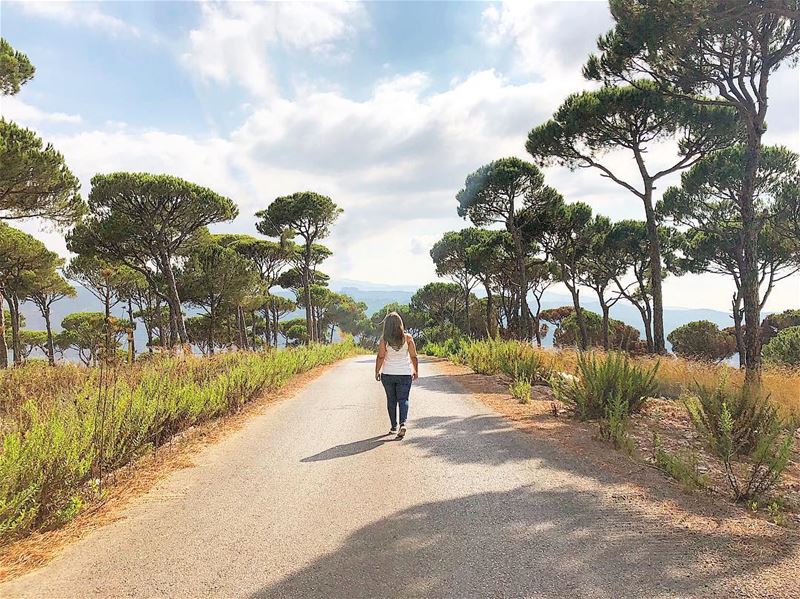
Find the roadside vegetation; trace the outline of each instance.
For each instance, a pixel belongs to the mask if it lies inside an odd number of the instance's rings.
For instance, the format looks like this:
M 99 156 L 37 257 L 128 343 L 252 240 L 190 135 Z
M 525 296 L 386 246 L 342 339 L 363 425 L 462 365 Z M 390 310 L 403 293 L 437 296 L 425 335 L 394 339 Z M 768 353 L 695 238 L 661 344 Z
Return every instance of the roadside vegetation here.
M 32 530 L 55 527 L 75 516 L 85 504 L 102 496 L 105 475 L 169 441 L 174 435 L 204 421 L 235 412 L 259 394 L 281 388 L 293 375 L 345 358 L 360 351 L 352 341 L 326 345 L 317 344 L 274 352 L 229 352 L 212 357 L 166 356 L 129 365 L 86 368 L 72 365 L 54 368 L 32 365 L 0 373 L 0 445 L 0 539 L 14 538 Z
M 435 344 L 426 346 L 427 353 L 467 366 L 476 373 L 496 376 L 506 382 L 511 396 L 523 403 L 540 404 L 530 407 L 557 417 L 566 412 L 577 420 L 595 423 L 596 437 L 636 459 L 650 464 L 677 480 L 687 491 L 714 490 L 750 507 L 763 506 L 773 521 L 787 522 L 786 512 L 800 513 L 800 498 L 795 491 L 791 497 L 781 495 L 782 477 L 790 469 L 793 482 L 799 477 L 800 444 L 795 434 L 800 423 L 800 369 L 766 365 L 758 390 L 745 384 L 743 371 L 731 365 L 697 361 L 679 357 L 630 356 L 622 352 L 606 352 L 599 348 L 585 353 L 575 348 L 548 349 L 513 340 L 475 340 L 449 344 L 448 348 Z

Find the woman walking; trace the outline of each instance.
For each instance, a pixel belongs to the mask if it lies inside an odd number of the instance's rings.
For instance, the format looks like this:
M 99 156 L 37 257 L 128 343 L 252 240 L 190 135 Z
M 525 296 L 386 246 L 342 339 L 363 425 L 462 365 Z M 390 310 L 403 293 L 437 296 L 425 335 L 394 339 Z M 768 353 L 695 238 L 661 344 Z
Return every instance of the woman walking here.
M 387 406 L 391 425 L 390 434 L 397 433 L 397 438 L 402 439 L 406 433 L 406 426 L 409 404 L 409 395 L 412 383 L 418 376 L 418 359 L 414 342 L 412 336 L 405 332 L 401 316 L 396 312 L 391 312 L 385 317 L 382 337 L 380 341 L 375 368 L 375 378 L 383 384 L 387 398 Z M 399 430 L 398 427 L 398 407 L 399 409 Z

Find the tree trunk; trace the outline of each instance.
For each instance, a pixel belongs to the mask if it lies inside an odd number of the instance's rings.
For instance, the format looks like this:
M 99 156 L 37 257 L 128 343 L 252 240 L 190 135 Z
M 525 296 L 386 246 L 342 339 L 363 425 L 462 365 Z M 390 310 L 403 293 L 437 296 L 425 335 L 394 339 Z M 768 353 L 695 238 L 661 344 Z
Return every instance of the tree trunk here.
M 186 332 L 185 325 L 181 309 L 181 302 L 179 296 L 172 266 L 167 258 L 163 258 L 164 264 L 164 273 L 167 284 L 170 310 L 172 314 L 172 320 L 176 327 L 176 332 L 181 344 L 184 345 L 188 343 L 188 336 Z
M 515 249 L 515 256 L 518 273 L 519 292 L 519 311 L 520 317 L 518 323 L 518 335 L 521 340 L 529 341 L 531 337 L 530 333 L 529 312 L 527 301 L 527 296 L 528 284 L 524 245 L 520 231 L 516 226 L 512 226 L 512 237 Z
M 470 315 L 469 304 L 469 300 L 470 292 L 469 288 L 465 286 L 465 322 L 466 320 L 465 328 L 467 337 L 471 337 Z
M 654 346 L 652 332 L 650 325 L 650 319 L 648 314 L 646 310 L 642 307 L 637 304 L 635 304 L 640 313 L 643 323 L 644 330 L 646 339 L 647 348 L 649 353 L 654 353 Z
M 54 347 L 54 343 L 51 324 L 50 304 L 44 304 L 43 315 L 45 321 L 47 336 L 47 348 L 48 362 L 50 366 L 55 366 Z
M 312 306 L 311 299 L 310 278 L 311 242 L 306 242 L 303 270 L 303 278 L 307 334 L 308 338 L 307 343 L 312 343 L 314 340 L 314 327 Z
M 271 337 L 272 333 L 272 328 L 270 325 L 270 317 L 269 308 L 262 308 L 262 312 L 264 313 L 264 349 L 267 350 L 272 343 Z
M 575 310 L 577 325 L 578 323 L 578 337 L 580 349 L 585 351 L 588 347 L 588 337 L 585 324 L 585 319 L 580 306 L 579 295 L 579 291 L 576 286 L 569 284 L 566 278 L 562 279 L 570 292 L 573 300 L 573 306 Z
M 143 319 L 144 323 L 147 340 L 147 345 L 148 353 L 153 353 L 153 330 L 152 323 L 148 317 L 147 319 Z
M 215 321 L 216 311 L 212 303 L 209 307 L 209 319 L 210 327 L 208 337 L 208 353 L 213 356 L 215 352 L 215 341 L 214 336 L 216 320 Z
M 251 346 L 253 351 L 256 351 L 257 341 L 256 320 L 256 316 L 255 311 L 250 311 L 251 317 L 252 326 L 251 333 Z
M 168 344 L 170 348 L 174 348 L 178 343 L 179 341 L 177 333 L 177 323 L 176 319 L 175 310 L 171 303 L 171 299 L 168 303 L 169 321 L 169 342 Z
M 241 306 L 237 306 L 236 312 L 237 324 L 237 333 L 238 345 L 239 349 L 247 349 L 247 338 L 245 330 L 243 310 L 242 310 Z
M 495 339 L 497 335 L 497 323 L 494 317 L 494 300 L 490 285 L 486 282 L 484 285 L 487 296 L 486 322 L 487 326 L 487 334 L 489 339 Z
M 604 295 L 600 290 L 596 290 L 602 311 L 602 316 L 603 320 L 602 324 L 603 330 L 602 332 L 603 336 L 603 346 L 605 351 L 610 350 L 609 331 L 609 307 L 606 305 Z
M 135 325 L 133 316 L 132 305 L 132 300 L 128 297 L 128 306 L 129 328 L 129 363 L 134 363 L 136 354 L 134 331 Z
M 659 354 L 666 354 L 663 318 L 663 305 L 661 251 L 657 223 L 652 201 L 653 186 L 651 181 L 645 181 L 645 193 L 643 198 L 646 216 L 646 228 L 648 240 L 650 267 L 652 300 L 653 304 L 652 315 L 653 351 Z
M 8 349 L 6 335 L 5 310 L 3 305 L 4 299 L 3 294 L 0 290 L 0 368 L 8 368 Z
M 737 351 L 739 359 L 739 367 L 742 369 L 746 367 L 746 349 L 744 341 L 744 333 L 742 329 L 742 319 L 743 315 L 741 309 L 741 296 L 738 291 L 733 295 L 732 304 L 732 315 L 734 323 L 734 329 Z
M 537 310 L 535 315 L 533 319 L 533 324 L 536 342 L 538 347 L 542 347 L 541 325 L 540 321 L 541 303 L 539 298 L 537 296 Z
M 20 325 L 19 302 L 17 296 L 13 294 L 7 298 L 7 303 L 9 307 L 12 329 L 12 343 L 13 363 L 19 366 L 22 362 L 20 338 L 19 334 L 20 330 Z
M 755 175 L 760 161 L 762 126 L 757 122 L 749 125 L 744 158 L 744 169 L 739 204 L 742 220 L 742 231 L 744 239 L 744 267 L 741 274 L 741 294 L 744 305 L 745 328 L 744 333 L 745 361 L 746 367 L 745 380 L 748 385 L 756 385 L 760 382 L 761 368 L 760 312 L 758 253 L 758 236 L 761 225 L 755 211 L 753 200 Z
M 104 293 L 104 321 L 105 325 L 104 338 L 104 359 L 106 363 L 110 362 L 112 358 L 112 333 L 111 312 L 110 289 L 107 287 Z
M 154 318 L 159 334 L 159 340 L 162 348 L 166 348 L 168 344 L 167 333 L 161 303 L 159 299 L 154 306 Z

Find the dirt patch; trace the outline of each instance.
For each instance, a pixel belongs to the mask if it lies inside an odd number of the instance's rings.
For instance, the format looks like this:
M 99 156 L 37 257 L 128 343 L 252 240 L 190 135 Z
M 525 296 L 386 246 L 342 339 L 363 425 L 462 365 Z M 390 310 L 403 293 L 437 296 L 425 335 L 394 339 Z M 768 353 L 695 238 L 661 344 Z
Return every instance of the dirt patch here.
M 534 386 L 530 403 L 522 404 L 511 396 L 508 389 L 509 381 L 503 377 L 477 374 L 467 367 L 434 358 L 437 369 L 455 380 L 477 399 L 510 421 L 514 427 L 548 440 L 622 482 L 609 488 L 609 499 L 633 506 L 660 522 L 719 539 L 734 560 L 741 561 L 743 576 L 736 596 L 759 597 L 800 597 L 797 585 L 797 574 L 800 569 L 800 537 L 795 514 L 790 514 L 784 526 L 778 526 L 769 521 L 763 511 L 755 514 L 749 509 L 735 504 L 722 495 L 709 491 L 686 492 L 678 482 L 668 477 L 649 462 L 648 457 L 652 452 L 653 430 L 658 431 L 662 448 L 673 451 L 686 447 L 699 451 L 699 442 L 683 406 L 673 401 L 652 400 L 643 413 L 633 418 L 631 425 L 635 449 L 632 458 L 599 439 L 596 425 L 577 421 L 569 417 L 548 386 Z M 798 445 L 796 441 L 792 463 L 777 494 L 788 498 L 787 503 L 793 502 L 799 490 Z M 778 563 L 745 569 L 744 564 L 760 564 L 764 555 L 780 555 L 785 557 Z M 721 472 L 706 467 L 712 483 L 719 482 L 722 490 Z
M 119 519 L 121 511 L 134 499 L 149 491 L 157 483 L 171 473 L 194 465 L 193 456 L 206 446 L 219 441 L 243 427 L 251 417 L 260 413 L 270 404 L 291 398 L 303 387 L 333 367 L 335 363 L 317 367 L 307 372 L 296 375 L 279 390 L 265 393 L 256 399 L 246 403 L 239 412 L 206 422 L 186 430 L 172 438 L 167 444 L 110 474 L 104 482 L 106 486 L 103 499 L 91 504 L 74 519 L 62 527 L 52 531 L 36 532 L 23 539 L 0 547 L 0 582 L 15 578 L 47 563 L 66 546 L 82 538 L 93 530 Z

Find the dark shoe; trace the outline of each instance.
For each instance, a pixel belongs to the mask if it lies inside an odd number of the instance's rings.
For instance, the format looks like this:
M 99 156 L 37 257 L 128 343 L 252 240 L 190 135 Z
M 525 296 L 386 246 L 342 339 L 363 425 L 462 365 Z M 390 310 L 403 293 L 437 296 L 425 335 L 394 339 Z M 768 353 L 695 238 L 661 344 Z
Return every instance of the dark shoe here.
M 397 432 L 397 427 L 394 427 L 390 428 L 389 434 L 396 434 Z
M 402 439 L 405 435 L 407 430 L 405 424 L 401 424 L 399 430 L 397 434 L 397 439 Z

